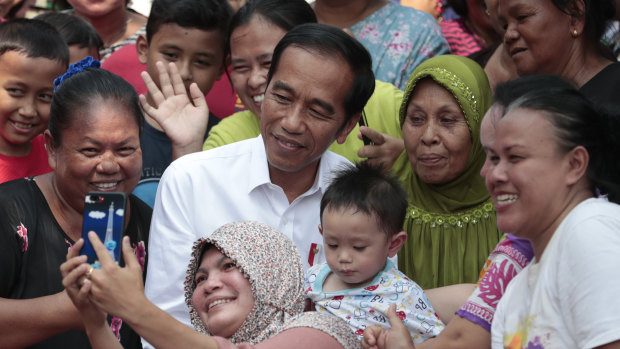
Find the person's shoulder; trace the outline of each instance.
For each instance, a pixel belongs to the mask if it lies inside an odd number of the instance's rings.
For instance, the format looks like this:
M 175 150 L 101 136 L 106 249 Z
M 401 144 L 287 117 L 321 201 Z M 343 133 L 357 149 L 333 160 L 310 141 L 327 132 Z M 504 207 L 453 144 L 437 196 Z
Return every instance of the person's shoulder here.
M 400 5 L 394 3 L 390 9 L 391 13 L 396 14 L 400 14 L 398 15 L 408 19 L 412 19 L 418 21 L 430 22 L 435 24 L 439 27 L 439 24 L 435 18 L 430 14 L 424 11 L 413 8 L 414 7 Z M 414 21 L 415 25 L 409 25 L 416 28 L 419 23 Z
M 251 155 L 257 145 L 257 141 L 261 146 L 263 141 L 256 137 L 229 144 L 220 147 L 185 155 L 176 160 L 171 163 L 170 167 L 177 170 L 182 169 L 186 169 L 191 170 L 197 168 L 203 168 L 210 167 L 215 163 L 220 163 L 246 161 L 245 156 Z
M 344 168 L 348 167 L 353 166 L 352 162 L 343 156 L 336 153 L 330 150 L 326 150 L 323 154 L 321 158 L 321 165 L 319 166 L 324 166 L 323 170 L 324 169 L 331 171 L 335 169 Z
M 620 205 L 610 202 L 604 197 L 598 198 L 590 198 L 578 204 L 569 214 L 566 218 L 567 222 L 570 223 L 591 219 L 597 219 L 607 217 L 616 220 L 620 223 Z
M 284 327 L 285 330 L 302 327 L 307 327 L 319 330 L 328 334 L 339 342 L 345 349 L 352 348 L 360 348 L 360 342 L 349 326 L 339 317 L 321 312 L 311 311 L 299 314 L 286 323 Z
M 0 183 L 0 195 L 3 199 L 1 201 L 7 201 L 14 197 L 14 195 L 22 196 L 29 192 L 33 192 L 34 188 L 36 184 L 32 179 L 28 178 L 21 178 L 2 183 Z

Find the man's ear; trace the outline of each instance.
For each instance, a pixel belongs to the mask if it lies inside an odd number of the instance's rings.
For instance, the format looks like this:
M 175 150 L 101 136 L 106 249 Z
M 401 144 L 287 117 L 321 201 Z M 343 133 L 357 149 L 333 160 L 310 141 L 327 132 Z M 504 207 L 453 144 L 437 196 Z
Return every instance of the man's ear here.
M 323 225 L 319 224 L 318 227 L 320 234 L 323 235 L 322 226 Z
M 407 233 L 403 231 L 402 231 L 395 234 L 390 238 L 388 252 L 388 256 L 390 257 L 394 257 L 399 251 L 404 244 L 407 238 Z
M 47 151 L 48 157 L 48 163 L 50 167 L 52 170 L 56 170 L 56 158 L 57 154 L 56 149 L 53 145 L 53 139 L 51 134 L 49 130 L 45 130 L 44 133 L 45 146 Z
M 138 57 L 140 63 L 145 64 L 147 63 L 148 55 L 148 49 L 149 45 L 145 35 L 139 35 L 136 41 L 136 49 Z
M 336 136 L 336 140 L 339 144 L 343 144 L 346 140 L 346 139 L 349 134 L 355 127 L 359 121 L 359 120 L 361 116 L 361 111 L 360 113 L 353 115 L 350 120 L 347 121 Z

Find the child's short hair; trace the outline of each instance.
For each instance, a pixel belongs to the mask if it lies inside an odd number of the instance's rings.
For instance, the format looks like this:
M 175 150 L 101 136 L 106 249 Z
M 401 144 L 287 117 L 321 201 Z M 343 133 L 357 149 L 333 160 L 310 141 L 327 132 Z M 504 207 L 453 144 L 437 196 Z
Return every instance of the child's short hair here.
M 194 28 L 206 31 L 217 30 L 222 34 L 222 47 L 224 47 L 227 30 L 233 11 L 227 0 L 154 0 L 152 4 L 146 27 L 146 38 L 149 43 L 162 25 L 170 23 L 176 24 L 185 28 Z
M 75 15 L 59 12 L 47 12 L 34 17 L 37 19 L 45 22 L 51 25 L 56 29 L 67 45 L 78 45 L 79 48 L 93 48 L 98 51 L 103 47 L 104 43 L 99 35 L 92 25 L 83 19 Z
M 320 216 L 322 222 L 322 214 L 328 205 L 331 210 L 354 207 L 366 214 L 375 216 L 378 223 L 389 236 L 402 231 L 407 207 L 407 196 L 400 183 L 396 178 L 382 173 L 380 168 L 361 162 L 352 167 L 337 171 L 333 181 L 327 189 L 322 198 L 320 206 Z
M 66 68 L 69 63 L 69 50 L 67 45 L 56 30 L 49 24 L 39 20 L 33 19 L 19 18 L 0 23 L 0 56 L 9 51 L 14 51 L 24 54 L 30 58 L 45 58 L 62 63 Z

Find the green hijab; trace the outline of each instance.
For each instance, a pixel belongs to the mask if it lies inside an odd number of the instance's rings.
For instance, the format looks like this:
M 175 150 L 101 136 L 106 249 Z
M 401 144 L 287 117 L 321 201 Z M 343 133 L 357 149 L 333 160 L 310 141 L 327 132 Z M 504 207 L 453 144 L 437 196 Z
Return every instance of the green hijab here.
M 472 145 L 464 172 L 450 182 L 439 184 L 430 184 L 422 182 L 410 165 L 402 162 L 410 162 L 405 154 L 399 158 L 401 171 L 396 173 L 403 182 L 410 196 L 410 203 L 429 212 L 439 212 L 451 213 L 478 205 L 490 198 L 483 179 L 480 175 L 480 171 L 485 159 L 485 154 L 480 142 L 480 127 L 483 116 L 490 106 L 492 101 L 491 89 L 485 73 L 477 63 L 470 59 L 455 55 L 443 55 L 428 59 L 418 66 L 411 75 L 406 87 L 399 114 L 401 129 L 405 118 L 409 102 L 417 85 L 422 79 L 430 78 L 450 92 L 459 104 L 465 117 L 470 133 Z

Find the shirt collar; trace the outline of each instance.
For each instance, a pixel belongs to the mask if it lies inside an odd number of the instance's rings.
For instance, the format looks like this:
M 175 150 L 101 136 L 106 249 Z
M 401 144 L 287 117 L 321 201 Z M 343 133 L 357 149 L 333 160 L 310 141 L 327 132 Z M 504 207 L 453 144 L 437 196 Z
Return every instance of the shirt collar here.
M 269 173 L 268 162 L 266 152 L 262 135 L 260 135 L 253 140 L 253 144 L 251 146 L 251 163 L 249 168 L 251 172 L 247 174 L 249 178 L 247 190 L 248 194 L 258 187 L 267 184 L 271 184 Z M 319 189 L 323 195 L 333 178 L 332 169 L 327 165 L 328 161 L 324 161 L 328 151 L 326 151 L 321 157 L 315 179 L 310 189 L 305 193 L 302 196 L 313 194 Z

